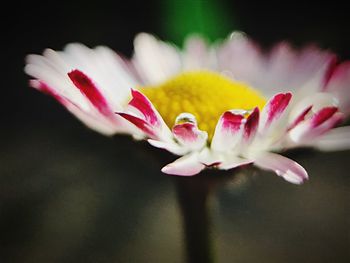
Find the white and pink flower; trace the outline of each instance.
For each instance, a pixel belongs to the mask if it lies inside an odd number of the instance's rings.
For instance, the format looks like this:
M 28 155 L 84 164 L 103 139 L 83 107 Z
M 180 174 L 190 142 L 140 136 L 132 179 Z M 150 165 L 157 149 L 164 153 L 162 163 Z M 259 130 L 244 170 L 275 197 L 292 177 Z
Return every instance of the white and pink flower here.
M 335 55 L 312 46 L 296 51 L 288 43 L 282 43 L 276 46 L 269 52 L 263 52 L 256 44 L 241 33 L 235 33 L 221 43 L 210 46 L 201 38 L 197 36 L 190 37 L 186 40 L 184 50 L 180 50 L 173 45 L 163 42 L 148 34 L 142 33 L 135 38 L 135 51 L 132 59 L 127 60 L 106 47 L 98 47 L 91 49 L 81 44 L 68 44 L 62 52 L 57 52 L 50 49 L 45 50 L 42 56 L 32 55 L 27 56 L 25 72 L 34 78 L 30 82 L 31 86 L 52 96 L 90 128 L 107 135 L 122 133 L 131 135 L 137 139 L 145 139 L 153 146 L 165 149 L 181 157 L 161 169 L 164 173 L 176 175 L 189 176 L 197 174 L 208 167 L 226 170 L 249 164 L 253 164 L 263 169 L 272 170 L 289 182 L 299 184 L 308 178 L 307 171 L 296 162 L 277 153 L 288 149 L 302 146 L 313 147 L 322 150 L 350 149 L 350 127 L 338 127 L 350 112 L 350 62 L 338 63 Z M 178 116 L 170 121 L 161 112 L 169 112 L 165 105 L 159 108 L 143 92 L 147 87 L 150 89 L 186 72 L 214 72 L 218 75 L 224 75 L 234 83 L 241 82 L 259 92 L 267 99 L 263 107 L 256 106 L 248 109 L 244 107 L 227 109 L 221 114 L 213 131 L 201 129 L 203 120 L 211 117 L 197 115 L 193 112 L 179 112 Z M 173 103 L 181 94 L 174 96 L 170 93 L 163 95 Z M 188 108 L 192 109 L 191 103 L 196 103 L 190 99 Z

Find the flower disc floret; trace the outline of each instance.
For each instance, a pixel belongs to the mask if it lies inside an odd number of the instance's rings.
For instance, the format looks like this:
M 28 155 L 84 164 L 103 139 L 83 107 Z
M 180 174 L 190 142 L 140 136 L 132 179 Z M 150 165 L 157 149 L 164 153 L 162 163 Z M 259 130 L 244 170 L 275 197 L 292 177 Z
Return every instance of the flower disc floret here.
M 184 112 L 188 112 L 194 115 L 197 120 L 200 129 L 208 132 L 210 138 L 212 138 L 217 122 L 221 115 L 226 111 L 233 109 L 241 109 L 250 111 L 257 107 L 262 109 L 266 102 L 265 98 L 257 91 L 253 89 L 243 82 L 236 82 L 221 74 L 205 71 L 198 71 L 194 72 L 187 72 L 180 74 L 158 86 L 147 86 L 140 89 L 143 94 L 147 96 L 161 115 L 168 126 L 172 127 L 177 116 Z

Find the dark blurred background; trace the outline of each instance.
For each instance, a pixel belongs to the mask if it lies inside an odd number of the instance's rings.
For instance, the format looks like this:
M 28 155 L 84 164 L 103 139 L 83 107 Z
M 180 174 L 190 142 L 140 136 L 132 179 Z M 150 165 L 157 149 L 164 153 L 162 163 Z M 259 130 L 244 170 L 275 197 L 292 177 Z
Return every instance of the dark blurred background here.
M 292 1 L 267 2 L 254 0 L 237 1 L 178 1 L 170 0 L 134 1 L 46 1 L 8 2 L 9 7 L 2 6 L 1 19 L 2 69 L 0 151 L 0 262 L 8 263 L 107 262 L 184 262 L 181 226 L 172 177 L 163 175 L 159 171 L 164 164 L 149 154 L 151 148 L 125 137 L 107 138 L 87 129 L 52 99 L 27 87 L 28 78 L 23 72 L 25 54 L 40 53 L 46 48 L 61 49 L 68 42 L 81 42 L 89 46 L 106 45 L 128 56 L 132 55 L 132 42 L 136 33 L 143 31 L 153 33 L 162 38 L 179 43 L 187 30 L 191 30 L 191 20 L 182 17 L 178 10 L 189 13 L 192 8 L 203 6 L 193 25 L 194 30 L 202 30 L 212 38 L 221 37 L 235 29 L 242 30 L 267 48 L 280 40 L 289 40 L 298 47 L 311 42 L 337 53 L 341 59 L 350 59 L 350 33 L 348 8 L 339 1 L 326 2 Z M 323 153 L 308 151 L 296 153 L 292 156 L 308 170 L 311 180 L 301 186 L 290 185 L 271 173 L 261 173 L 240 186 L 231 181 L 218 189 L 212 204 L 215 239 L 218 262 L 252 263 L 297 262 L 349 262 L 350 230 L 349 191 L 350 151 Z

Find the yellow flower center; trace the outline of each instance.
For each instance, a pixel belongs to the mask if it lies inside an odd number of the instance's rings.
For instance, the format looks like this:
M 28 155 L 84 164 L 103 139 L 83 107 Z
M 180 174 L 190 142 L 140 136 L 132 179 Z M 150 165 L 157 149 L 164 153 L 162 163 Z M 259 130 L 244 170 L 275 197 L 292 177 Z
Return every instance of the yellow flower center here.
M 265 98 L 261 94 L 244 83 L 234 81 L 220 74 L 206 71 L 199 71 L 195 72 L 189 72 L 183 73 L 157 86 L 140 87 L 140 91 L 145 94 L 159 112 L 168 126 L 171 127 L 174 125 L 176 117 L 183 112 L 187 112 L 193 114 L 196 118 L 200 129 L 208 132 L 209 138 L 212 138 L 217 122 L 222 113 L 228 110 L 236 109 L 245 110 L 251 110 L 256 107 L 262 109 L 266 102 Z

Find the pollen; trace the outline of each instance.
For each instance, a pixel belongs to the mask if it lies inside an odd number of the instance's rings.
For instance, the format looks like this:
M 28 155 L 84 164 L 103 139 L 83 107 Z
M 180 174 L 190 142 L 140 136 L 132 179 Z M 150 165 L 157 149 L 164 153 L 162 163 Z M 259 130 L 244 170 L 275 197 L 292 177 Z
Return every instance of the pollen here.
M 184 112 L 193 114 L 196 118 L 200 129 L 208 132 L 210 140 L 214 133 L 216 125 L 220 117 L 225 111 L 232 110 L 242 110 L 249 111 L 258 106 L 261 110 L 266 103 L 266 99 L 258 92 L 244 83 L 231 80 L 227 77 L 220 74 L 206 71 L 200 71 L 196 72 L 188 72 L 180 74 L 157 86 L 151 86 L 141 87 L 140 90 L 150 100 L 161 115 L 168 126 L 173 127 L 177 116 Z

